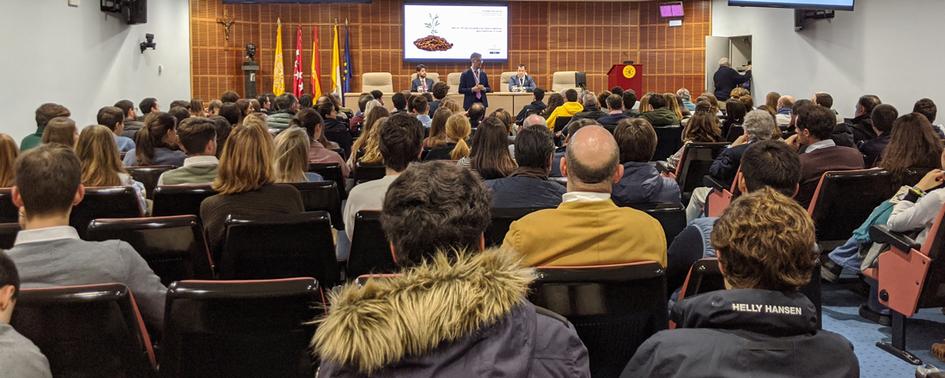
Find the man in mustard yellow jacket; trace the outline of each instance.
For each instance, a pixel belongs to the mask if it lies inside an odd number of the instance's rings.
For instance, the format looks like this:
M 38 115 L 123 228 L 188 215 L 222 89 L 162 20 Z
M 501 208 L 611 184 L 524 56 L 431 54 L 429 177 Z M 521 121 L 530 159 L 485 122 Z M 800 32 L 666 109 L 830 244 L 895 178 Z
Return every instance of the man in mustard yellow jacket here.
M 571 266 L 613 264 L 640 261 L 656 261 L 665 267 L 667 263 L 666 240 L 661 224 L 649 215 L 636 209 L 617 207 L 610 197 L 613 184 L 619 181 L 623 174 L 623 167 L 619 164 L 617 144 L 611 134 L 601 126 L 586 126 L 574 134 L 569 145 L 566 158 L 561 160 L 561 172 L 568 177 L 568 191 L 563 197 L 563 202 L 557 208 L 534 212 L 512 223 L 502 245 L 523 255 L 523 264 L 529 266 Z

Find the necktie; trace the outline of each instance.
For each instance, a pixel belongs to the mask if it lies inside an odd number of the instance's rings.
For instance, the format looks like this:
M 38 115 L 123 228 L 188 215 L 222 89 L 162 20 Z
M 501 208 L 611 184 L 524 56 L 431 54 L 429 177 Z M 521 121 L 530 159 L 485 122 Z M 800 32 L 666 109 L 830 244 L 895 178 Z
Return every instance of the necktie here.
M 475 78 L 475 82 L 477 86 L 480 84 L 479 71 L 477 70 L 474 71 Z M 476 92 L 476 99 L 477 99 L 481 100 L 482 96 L 482 92 L 480 91 L 478 92 Z

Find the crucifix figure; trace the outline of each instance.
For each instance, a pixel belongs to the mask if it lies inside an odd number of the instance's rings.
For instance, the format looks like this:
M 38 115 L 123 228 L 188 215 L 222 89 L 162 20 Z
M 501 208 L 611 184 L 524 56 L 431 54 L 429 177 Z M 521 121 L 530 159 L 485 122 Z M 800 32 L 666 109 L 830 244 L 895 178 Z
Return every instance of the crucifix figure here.
M 235 23 L 234 17 L 228 16 L 225 12 L 222 18 L 217 18 L 217 23 L 218 23 L 224 26 L 225 38 L 228 42 L 230 35 L 230 30 L 231 26 Z

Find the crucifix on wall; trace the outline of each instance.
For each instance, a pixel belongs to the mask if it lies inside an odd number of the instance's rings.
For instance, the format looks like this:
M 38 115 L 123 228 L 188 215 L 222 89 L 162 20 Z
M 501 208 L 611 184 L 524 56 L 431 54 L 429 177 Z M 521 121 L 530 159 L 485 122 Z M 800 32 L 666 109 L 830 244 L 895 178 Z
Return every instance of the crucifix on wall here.
M 227 15 L 224 11 L 224 16 L 217 19 L 217 23 L 221 24 L 224 28 L 225 35 L 225 39 L 228 41 L 230 37 L 230 31 L 231 27 L 235 22 L 232 16 Z

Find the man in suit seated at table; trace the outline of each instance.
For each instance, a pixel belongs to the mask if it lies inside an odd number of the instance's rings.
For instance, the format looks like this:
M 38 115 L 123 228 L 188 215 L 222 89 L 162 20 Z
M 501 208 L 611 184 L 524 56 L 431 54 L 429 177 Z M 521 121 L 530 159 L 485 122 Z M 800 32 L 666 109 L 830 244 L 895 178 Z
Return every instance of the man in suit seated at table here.
M 508 88 L 509 92 L 533 92 L 536 88 L 536 84 L 532 77 L 527 74 L 525 64 L 519 64 L 517 68 L 517 74 L 509 78 Z
M 433 79 L 427 77 L 426 66 L 422 64 L 418 64 L 416 68 L 416 78 L 412 79 L 410 90 L 412 92 L 416 92 L 425 93 L 431 91 L 433 87 L 434 83 Z
M 482 69 L 482 55 L 474 52 L 470 57 L 471 67 L 461 74 L 459 88 L 459 92 L 464 95 L 463 109 L 468 110 L 475 103 L 481 103 L 484 108 L 488 108 L 487 93 L 492 91 L 486 74 Z
M 656 261 L 665 267 L 667 259 L 665 235 L 660 223 L 646 213 L 632 208 L 617 207 L 611 198 L 612 186 L 622 178 L 624 169 L 619 163 L 619 152 L 617 144 L 612 134 L 602 127 L 594 125 L 584 127 L 575 132 L 568 147 L 566 158 L 560 162 L 561 170 L 568 178 L 567 193 L 562 196 L 563 201 L 557 208 L 534 212 L 512 223 L 502 245 L 522 254 L 524 265 L 533 266 L 554 265 L 561 266 L 614 264 L 638 261 Z

